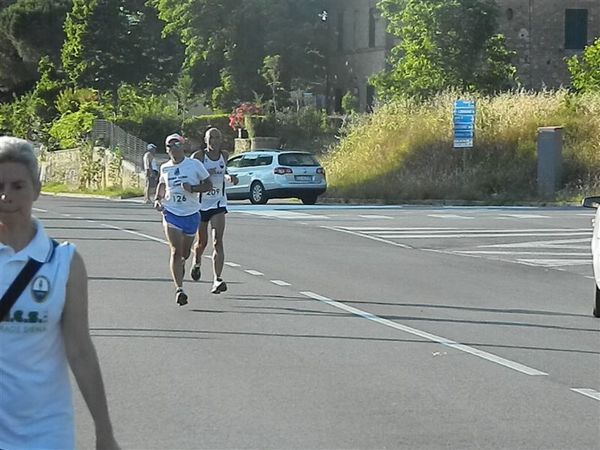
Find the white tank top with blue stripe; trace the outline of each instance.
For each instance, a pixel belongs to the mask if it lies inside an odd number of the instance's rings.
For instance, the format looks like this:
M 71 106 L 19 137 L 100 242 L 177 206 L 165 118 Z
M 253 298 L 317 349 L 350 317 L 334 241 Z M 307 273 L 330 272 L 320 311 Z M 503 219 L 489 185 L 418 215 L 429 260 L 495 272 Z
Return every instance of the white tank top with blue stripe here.
M 216 161 L 211 159 L 205 152 L 202 162 L 204 166 L 210 175 L 210 179 L 213 187 L 210 191 L 203 193 L 201 197 L 201 210 L 205 211 L 227 206 L 227 200 L 225 190 L 225 185 L 226 163 L 222 153 Z

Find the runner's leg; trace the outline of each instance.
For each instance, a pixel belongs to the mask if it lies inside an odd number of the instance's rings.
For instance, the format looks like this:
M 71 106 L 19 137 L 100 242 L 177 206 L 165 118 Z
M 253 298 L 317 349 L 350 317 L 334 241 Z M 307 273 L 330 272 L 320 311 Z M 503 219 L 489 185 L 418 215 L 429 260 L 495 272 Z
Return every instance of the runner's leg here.
M 208 222 L 202 222 L 201 220 L 196 236 L 196 243 L 194 249 L 194 263 L 192 267 L 191 277 L 196 281 L 200 279 L 200 269 L 203 252 L 204 252 L 208 242 Z
M 225 228 L 225 213 L 219 213 L 211 218 L 210 222 L 212 230 L 213 246 L 213 267 L 214 279 L 220 279 L 224 264 L 224 249 L 223 240 Z

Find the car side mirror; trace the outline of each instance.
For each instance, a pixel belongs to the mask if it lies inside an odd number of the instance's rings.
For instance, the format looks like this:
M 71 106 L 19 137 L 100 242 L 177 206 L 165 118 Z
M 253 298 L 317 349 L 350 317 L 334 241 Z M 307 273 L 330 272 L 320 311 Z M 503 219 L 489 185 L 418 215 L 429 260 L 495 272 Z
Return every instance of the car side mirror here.
M 588 197 L 585 197 L 582 202 L 582 206 L 584 207 L 597 209 L 600 205 L 600 196 L 592 196 Z

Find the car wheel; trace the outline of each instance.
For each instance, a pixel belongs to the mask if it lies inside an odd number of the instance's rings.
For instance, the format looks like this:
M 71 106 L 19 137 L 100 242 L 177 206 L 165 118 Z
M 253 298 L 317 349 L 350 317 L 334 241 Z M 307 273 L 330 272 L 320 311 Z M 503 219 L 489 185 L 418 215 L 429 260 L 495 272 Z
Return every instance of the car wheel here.
M 306 205 L 313 205 L 315 204 L 317 200 L 317 196 L 315 195 L 311 195 L 309 196 L 305 196 L 301 198 L 302 203 Z
M 268 198 L 264 186 L 259 182 L 255 181 L 251 186 L 250 191 L 250 200 L 252 204 L 267 204 Z
M 594 318 L 595 317 L 600 317 L 600 290 L 596 284 L 595 295 L 595 305 L 593 311 Z

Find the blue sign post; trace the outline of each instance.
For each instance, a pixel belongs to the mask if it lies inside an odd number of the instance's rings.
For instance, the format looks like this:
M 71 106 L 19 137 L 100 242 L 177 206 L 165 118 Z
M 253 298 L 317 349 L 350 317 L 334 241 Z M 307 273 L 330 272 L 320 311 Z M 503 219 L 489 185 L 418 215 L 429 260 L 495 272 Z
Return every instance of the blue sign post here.
M 475 109 L 475 101 L 457 100 L 454 104 L 453 118 L 454 132 L 453 148 L 472 148 L 474 143 Z

